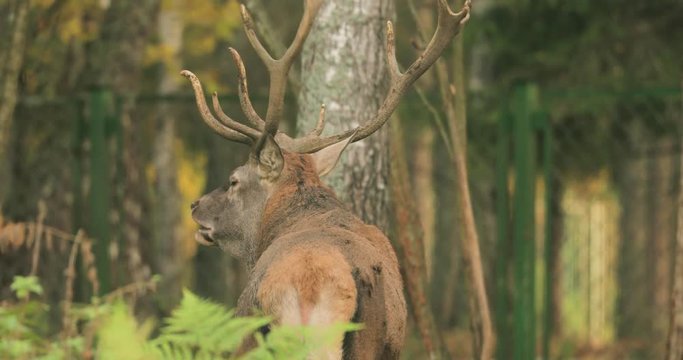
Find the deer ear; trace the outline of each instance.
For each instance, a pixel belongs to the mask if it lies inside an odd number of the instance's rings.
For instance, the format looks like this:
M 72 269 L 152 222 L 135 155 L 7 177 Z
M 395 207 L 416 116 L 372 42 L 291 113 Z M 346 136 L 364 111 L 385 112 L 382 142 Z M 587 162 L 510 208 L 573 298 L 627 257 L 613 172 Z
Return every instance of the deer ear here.
M 334 168 L 343 152 L 351 141 L 355 134 L 355 133 L 343 140 L 328 146 L 310 155 L 312 156 L 319 176 L 323 176 L 329 173 Z
M 258 171 L 262 179 L 266 179 L 272 181 L 278 178 L 280 175 L 284 166 L 284 160 L 281 149 L 271 135 L 267 135 L 262 146 L 256 155 L 258 163 Z

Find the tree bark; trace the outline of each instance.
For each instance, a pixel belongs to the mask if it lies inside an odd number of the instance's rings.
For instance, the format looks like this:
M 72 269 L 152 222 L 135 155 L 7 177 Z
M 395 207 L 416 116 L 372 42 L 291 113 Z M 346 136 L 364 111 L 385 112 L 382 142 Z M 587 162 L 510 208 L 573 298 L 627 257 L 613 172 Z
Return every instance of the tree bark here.
M 306 133 L 315 127 L 321 104 L 326 104 L 326 121 L 325 134 L 337 133 L 357 126 L 365 122 L 375 114 L 384 97 L 387 87 L 386 65 L 384 49 L 384 29 L 386 21 L 393 17 L 393 2 L 389 0 L 344 0 L 325 2 L 318 14 L 315 23 L 303 48 L 301 73 L 302 85 L 299 95 L 297 128 L 299 134 Z M 376 225 L 384 231 L 388 231 L 388 166 L 387 162 L 388 134 L 386 126 L 371 137 L 349 146 L 336 168 L 325 179 L 343 201 L 366 222 Z
M 451 137 L 455 151 L 453 162 L 456 172 L 456 176 L 459 206 L 462 212 L 463 222 L 463 258 L 472 294 L 471 305 L 471 315 L 474 329 L 473 334 L 475 339 L 474 352 L 481 359 L 485 360 L 492 359 L 495 349 L 495 334 L 493 330 L 485 283 L 478 237 L 469 190 L 466 162 L 463 153 L 459 149 L 463 146 L 459 142 L 458 135 L 452 133 Z
M 134 96 L 139 90 L 142 77 L 142 61 L 146 46 L 156 28 L 159 0 L 117 0 L 110 3 L 105 16 L 100 38 L 88 44 L 86 57 L 88 62 L 79 82 L 82 89 L 101 87 L 110 89 L 116 94 L 123 97 L 120 116 L 122 133 L 122 171 L 124 172 L 122 190 L 122 224 L 127 266 L 130 278 L 135 282 L 146 280 L 151 273 L 150 267 L 153 257 L 153 248 L 149 243 L 141 240 L 149 238 L 149 227 L 143 220 L 142 215 L 147 213 L 149 205 L 144 167 L 145 162 L 140 151 L 143 147 L 141 122 L 133 118 Z
M 653 295 L 651 271 L 654 266 L 648 253 L 650 241 L 647 237 L 647 213 L 645 205 L 647 204 L 647 164 L 645 156 L 638 156 L 626 158 L 622 163 L 620 171 L 616 176 L 622 210 L 620 224 L 620 230 L 622 237 L 619 242 L 618 265 L 618 289 L 639 289 L 639 291 L 619 291 L 617 302 L 617 311 L 620 315 L 617 319 L 617 335 L 622 338 L 639 338 L 650 339 L 653 333 L 653 309 L 651 305 L 654 299 Z M 641 137 L 643 132 L 642 127 L 638 124 L 634 124 L 632 129 L 634 136 Z M 638 350 L 637 355 L 641 357 L 650 357 L 649 348 Z
M 174 145 L 176 129 L 176 119 L 172 108 L 164 102 L 161 107 L 158 119 L 154 148 L 154 163 L 156 171 L 154 214 L 154 233 L 156 242 L 158 271 L 161 276 L 160 291 L 163 296 L 160 300 L 161 310 L 170 312 L 180 301 L 182 286 L 182 274 L 184 267 L 181 251 L 182 247 L 182 240 L 179 236 L 180 212 L 180 194 L 177 181 L 177 165 Z M 182 15 L 179 11 L 181 5 L 178 0 L 174 0 L 164 4 L 160 12 L 158 29 L 161 44 L 171 52 L 172 59 L 163 70 L 159 89 L 161 94 L 168 94 L 177 91 L 179 82 L 177 80 L 180 69 L 174 64 L 179 64 L 179 52 L 182 46 L 183 34 L 183 26 Z
M 423 239 L 425 258 L 425 265 L 427 277 L 431 281 L 433 269 L 433 255 L 436 236 L 435 232 L 436 228 L 436 198 L 433 171 L 434 152 L 433 149 L 435 136 L 433 128 L 429 127 L 422 128 L 417 137 L 413 156 L 414 162 L 414 186 L 415 200 L 417 205 L 416 209 L 420 216 L 423 232 Z M 395 141 L 396 137 L 391 140 Z
M 677 233 L 676 237 L 674 267 L 673 280 L 673 290 L 671 296 L 670 322 L 667 346 L 666 360 L 678 360 L 683 359 L 683 148 L 680 155 L 679 191 L 678 198 Z
M 673 262 L 674 245 L 672 241 L 675 237 L 675 226 L 676 200 L 671 194 L 672 189 L 676 189 L 674 176 L 675 162 L 672 154 L 664 153 L 658 153 L 649 161 L 650 193 L 648 197 L 648 217 L 648 238 L 651 243 L 652 265 L 653 305 L 655 309 L 665 309 L 670 306 Z M 657 349 L 655 353 L 657 357 L 662 358 L 666 348 L 665 341 L 668 332 L 669 322 L 666 316 L 659 315 L 655 314 L 653 321 L 653 334 L 657 339 L 654 344 Z M 671 137 L 655 140 L 655 147 L 665 149 L 674 148 Z
M 424 236 L 419 214 L 410 190 L 410 181 L 406 161 L 406 155 L 403 145 L 403 134 L 399 120 L 394 118 L 394 122 L 390 128 L 391 134 L 390 148 L 391 170 L 391 193 L 393 205 L 394 224 L 396 228 L 395 241 L 399 255 L 402 260 L 402 270 L 411 305 L 413 316 L 430 359 L 438 359 L 447 358 L 448 354 L 434 319 L 427 296 L 427 285 L 428 281 L 425 266 L 424 246 L 422 240 Z
M 9 148 L 9 141 L 11 138 L 11 126 L 14 112 L 18 96 L 18 80 L 23 61 L 26 42 L 28 16 L 30 1 L 19 0 L 14 2 L 14 6 L 11 16 L 3 14 L 12 20 L 9 34 L 10 38 L 6 52 L 2 58 L 0 79 L 2 79 L 1 87 L 0 118 L 0 203 L 1 205 L 9 189 L 9 162 L 7 156 Z

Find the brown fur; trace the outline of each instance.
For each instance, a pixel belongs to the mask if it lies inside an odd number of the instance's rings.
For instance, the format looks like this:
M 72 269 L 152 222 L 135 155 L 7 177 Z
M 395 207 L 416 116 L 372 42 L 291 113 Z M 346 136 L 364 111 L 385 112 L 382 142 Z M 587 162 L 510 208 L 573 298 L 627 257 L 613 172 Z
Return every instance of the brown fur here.
M 391 359 L 398 358 L 404 337 L 406 312 L 402 283 L 395 254 L 387 238 L 376 227 L 365 224 L 342 205 L 330 189 L 323 185 L 317 175 L 310 156 L 285 153 L 285 168 L 266 204 L 263 214 L 256 262 L 247 287 L 240 298 L 238 305 L 239 312 L 245 314 L 255 307 L 277 317 L 282 316 L 284 299 L 289 291 L 294 291 L 301 310 L 301 320 L 308 320 L 312 310 L 320 302 L 322 293 L 332 294 L 333 300 L 323 305 L 330 307 L 335 321 L 351 321 L 364 323 L 365 329 L 357 333 L 348 334 L 344 340 L 343 356 L 347 359 Z
M 238 300 L 238 314 L 246 315 L 257 309 L 274 317 L 277 323 L 324 325 L 336 322 L 355 322 L 364 324 L 364 329 L 337 339 L 335 345 L 312 357 L 334 359 L 397 359 L 405 334 L 406 309 L 402 283 L 395 254 L 387 238 L 376 227 L 365 224 L 348 210 L 319 179 L 315 161 L 336 159 L 328 153 L 318 157 L 282 152 L 272 140 L 262 152 L 234 171 L 228 184 L 205 195 L 192 205 L 192 216 L 201 226 L 196 236 L 201 243 L 217 245 L 244 261 L 249 271 L 248 284 Z M 245 350 L 254 344 L 250 342 L 243 345 Z
M 352 274 L 351 268 L 342 255 L 333 247 L 312 250 L 307 248 L 291 249 L 289 255 L 275 261 L 267 270 L 258 292 L 258 299 L 264 312 L 277 315 L 283 313 L 279 300 L 285 296 L 287 291 L 293 290 L 297 296 L 298 308 L 301 318 L 299 324 L 309 324 L 311 313 L 324 295 L 330 296 L 334 299 L 331 303 L 335 311 L 332 321 L 349 322 L 355 310 L 357 292 Z

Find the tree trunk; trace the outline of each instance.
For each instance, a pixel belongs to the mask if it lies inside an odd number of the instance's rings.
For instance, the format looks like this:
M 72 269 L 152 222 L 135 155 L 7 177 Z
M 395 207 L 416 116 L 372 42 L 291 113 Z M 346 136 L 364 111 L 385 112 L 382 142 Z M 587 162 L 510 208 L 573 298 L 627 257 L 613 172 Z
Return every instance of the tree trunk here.
M 670 194 L 675 187 L 674 173 L 675 161 L 670 153 L 661 152 L 650 159 L 648 172 L 650 177 L 650 193 L 648 197 L 648 202 L 650 206 L 648 223 L 649 227 L 648 239 L 651 243 L 652 268 L 653 304 L 654 309 L 665 309 L 670 306 L 672 281 L 671 277 L 674 248 L 672 239 L 675 239 L 675 227 L 676 199 Z M 657 349 L 655 353 L 658 358 L 662 358 L 666 347 L 665 340 L 668 332 L 669 320 L 664 314 L 655 311 L 653 318 L 653 334 L 657 340 L 653 344 Z M 656 148 L 666 149 L 674 147 L 670 137 L 654 141 Z
M 88 44 L 86 57 L 88 61 L 80 79 L 81 88 L 104 87 L 123 97 L 120 116 L 122 128 L 122 167 L 123 175 L 122 224 L 126 258 L 130 278 L 134 281 L 141 281 L 147 278 L 151 272 L 149 264 L 153 258 L 153 247 L 142 241 L 149 238 L 148 227 L 141 217 L 148 211 L 147 186 L 144 169 L 145 163 L 141 151 L 143 145 L 142 136 L 142 122 L 132 118 L 134 106 L 132 98 L 139 90 L 142 77 L 142 61 L 148 41 L 156 28 L 159 0 L 118 0 L 111 2 L 105 16 L 100 38 Z M 109 246 L 105 242 L 94 246 Z M 103 287 L 103 291 L 111 290 Z
M 682 150 L 680 154 L 680 165 L 678 195 L 677 222 L 677 230 L 675 248 L 674 270 L 673 277 L 673 288 L 671 296 L 670 324 L 667 345 L 666 360 L 678 360 L 683 359 L 683 141 L 682 143 Z
M 647 203 L 646 158 L 638 155 L 623 160 L 621 172 L 617 176 L 622 209 L 620 225 L 622 237 L 619 243 L 618 289 L 628 289 L 619 293 L 617 303 L 618 321 L 617 325 L 618 337 L 623 338 L 633 338 L 650 339 L 653 333 L 653 317 L 652 310 L 653 292 L 648 290 L 652 285 L 651 268 L 650 264 L 651 258 L 648 253 L 649 243 L 646 232 L 647 226 L 647 212 L 645 207 Z M 648 347 L 637 352 L 638 357 L 650 357 L 648 352 L 652 348 Z M 634 132 L 642 137 L 642 129 L 636 128 Z
M 454 84 L 450 89 L 446 89 L 446 82 L 447 76 L 440 63 L 437 63 L 437 69 L 440 79 L 440 90 L 446 106 L 446 112 L 450 123 L 451 135 L 450 139 L 454 153 L 452 161 L 456 176 L 456 188 L 459 205 L 459 223 L 462 227 L 462 240 L 463 258 L 470 289 L 470 312 L 473 331 L 473 352 L 477 358 L 487 360 L 493 357 L 496 342 L 488 300 L 481 257 L 479 236 L 476 227 L 470 193 L 467 165 L 467 133 L 466 96 L 466 80 L 464 68 L 464 59 L 463 34 L 455 38 L 453 69 L 453 78 Z
M 391 186 L 393 206 L 394 224 L 396 228 L 396 241 L 398 254 L 402 261 L 402 272 L 405 280 L 413 315 L 422 339 L 430 359 L 436 359 L 447 358 L 447 352 L 435 322 L 427 296 L 427 273 L 425 267 L 425 262 L 422 226 L 416 204 L 409 187 L 410 183 L 406 161 L 402 131 L 400 121 L 396 119 L 390 128 L 391 134 L 390 150 L 391 168 Z
M 11 15 L 4 14 L 0 15 L 10 19 L 11 26 L 5 26 L 1 28 L 8 28 L 10 38 L 6 49 L 1 49 L 3 54 L 0 64 L 0 77 L 2 81 L 0 88 L 2 101 L 0 103 L 0 205 L 2 204 L 5 196 L 10 188 L 9 162 L 7 156 L 11 134 L 11 125 L 18 96 L 18 80 L 23 61 L 26 39 L 29 5 L 29 1 L 20 0 L 10 3 Z
M 434 157 L 434 130 L 430 127 L 424 127 L 418 134 L 413 156 L 414 162 L 414 186 L 415 198 L 418 212 L 422 221 L 424 250 L 427 278 L 431 280 L 433 269 L 433 258 L 435 241 L 436 219 L 436 203 L 434 187 L 435 187 L 433 173 L 434 169 L 433 165 Z
M 302 85 L 298 100 L 298 134 L 306 133 L 315 127 L 321 104 L 327 105 L 325 134 L 335 133 L 352 128 L 365 122 L 375 114 L 385 95 L 387 74 L 384 47 L 384 29 L 386 21 L 393 17 L 393 2 L 389 0 L 343 0 L 325 2 L 318 13 L 316 21 L 303 48 L 301 73 Z M 387 128 L 383 128 L 371 137 L 349 146 L 336 168 L 325 180 L 345 203 L 367 223 L 374 224 L 384 231 L 388 231 L 388 166 L 387 162 L 388 142 Z
M 176 155 L 174 146 L 176 129 L 176 119 L 172 108 L 164 102 L 161 107 L 157 125 L 157 129 L 154 147 L 154 163 L 156 171 L 154 214 L 154 230 L 157 253 L 158 270 L 162 278 L 160 288 L 161 297 L 160 302 L 162 310 L 170 312 L 180 301 L 182 286 L 183 258 L 180 252 L 183 248 L 179 234 L 181 200 L 177 180 L 177 170 Z M 175 92 L 178 88 L 177 74 L 180 70 L 174 65 L 179 63 L 179 52 L 182 46 L 183 34 L 183 26 L 182 15 L 179 11 L 180 4 L 178 0 L 174 0 L 163 5 L 159 15 L 159 35 L 161 44 L 170 51 L 172 56 L 171 65 L 164 68 L 159 89 L 161 94 L 167 94 Z

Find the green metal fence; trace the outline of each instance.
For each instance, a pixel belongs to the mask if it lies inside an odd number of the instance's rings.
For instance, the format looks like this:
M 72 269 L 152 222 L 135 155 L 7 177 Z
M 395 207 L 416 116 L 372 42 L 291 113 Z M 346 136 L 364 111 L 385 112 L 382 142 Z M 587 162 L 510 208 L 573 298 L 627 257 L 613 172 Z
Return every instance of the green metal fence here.
M 667 328 L 675 234 L 675 204 L 678 192 L 680 146 L 683 122 L 682 89 L 650 89 L 634 91 L 543 91 L 529 84 L 516 88 L 500 118 L 497 163 L 497 241 L 494 302 L 499 336 L 498 358 L 505 359 L 557 358 L 581 356 L 607 358 L 655 358 L 663 355 Z

